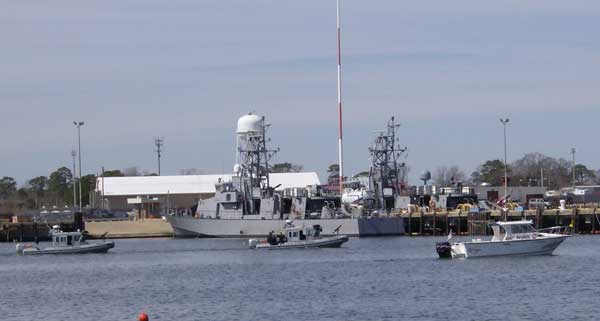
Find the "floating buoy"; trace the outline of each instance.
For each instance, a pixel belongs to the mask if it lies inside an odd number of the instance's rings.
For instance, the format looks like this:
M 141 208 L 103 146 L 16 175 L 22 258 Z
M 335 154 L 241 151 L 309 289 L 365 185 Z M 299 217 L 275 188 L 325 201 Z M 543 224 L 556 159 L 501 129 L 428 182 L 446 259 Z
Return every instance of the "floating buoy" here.
M 138 319 L 140 321 L 147 321 L 149 320 L 148 315 L 143 312 L 139 314 Z

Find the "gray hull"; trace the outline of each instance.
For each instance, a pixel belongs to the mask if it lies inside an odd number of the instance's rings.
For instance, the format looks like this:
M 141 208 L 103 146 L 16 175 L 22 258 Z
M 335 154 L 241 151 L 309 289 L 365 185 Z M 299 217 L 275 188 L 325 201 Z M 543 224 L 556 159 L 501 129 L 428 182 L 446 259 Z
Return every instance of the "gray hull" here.
M 260 237 L 266 237 L 269 232 L 282 230 L 285 220 L 230 219 L 201 219 L 190 216 L 176 216 L 168 215 L 167 219 L 173 228 L 175 237 L 237 237 L 241 238 Z M 334 219 L 294 220 L 294 224 L 303 224 L 307 226 L 319 225 L 323 228 L 322 235 L 329 236 L 340 234 L 351 236 L 369 236 L 404 235 L 404 223 L 402 218 L 396 217 L 386 217 L 384 218 L 368 218 Z M 338 232 L 334 230 L 339 227 Z
M 106 253 L 110 249 L 114 247 L 114 242 L 105 242 L 107 243 L 102 243 L 90 245 L 70 247 L 60 247 L 41 249 L 31 248 L 23 250 L 22 255 L 35 255 L 58 254 L 76 254 L 99 253 Z
M 348 236 L 343 236 L 331 237 L 331 238 L 302 242 L 292 242 L 275 245 L 260 245 L 255 248 L 257 249 L 264 249 L 271 250 L 288 249 L 311 248 L 337 248 L 341 247 L 341 245 L 349 240 Z

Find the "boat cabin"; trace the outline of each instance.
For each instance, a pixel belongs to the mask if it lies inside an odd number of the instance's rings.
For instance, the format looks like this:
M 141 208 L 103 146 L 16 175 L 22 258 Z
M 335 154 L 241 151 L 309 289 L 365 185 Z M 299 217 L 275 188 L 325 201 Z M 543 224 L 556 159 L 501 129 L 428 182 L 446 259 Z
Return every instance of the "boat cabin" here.
M 533 226 L 533 222 L 530 220 L 520 220 L 522 221 L 504 222 L 498 222 L 492 225 L 491 225 L 494 235 L 491 241 L 504 241 L 520 239 L 535 239 L 537 232 Z
M 288 242 L 292 242 L 305 241 L 309 239 L 313 239 L 320 236 L 322 230 L 320 225 L 315 225 L 310 227 L 300 226 L 295 226 L 287 227 L 285 231 Z
M 62 232 L 61 230 L 54 228 L 52 231 L 52 247 L 65 247 L 76 246 L 85 243 L 84 238 L 80 231 L 74 232 Z

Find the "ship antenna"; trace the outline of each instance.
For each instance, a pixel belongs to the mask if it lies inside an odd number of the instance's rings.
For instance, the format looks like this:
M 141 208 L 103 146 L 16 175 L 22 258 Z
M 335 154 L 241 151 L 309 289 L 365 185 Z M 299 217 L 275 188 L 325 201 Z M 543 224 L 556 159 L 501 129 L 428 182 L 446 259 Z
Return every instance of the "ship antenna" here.
M 340 0 L 337 0 L 337 43 L 338 55 L 337 78 L 337 90 L 338 102 L 339 124 L 339 177 L 339 183 L 340 197 L 342 197 L 343 191 L 343 138 L 342 107 L 341 84 L 341 39 L 340 16 Z

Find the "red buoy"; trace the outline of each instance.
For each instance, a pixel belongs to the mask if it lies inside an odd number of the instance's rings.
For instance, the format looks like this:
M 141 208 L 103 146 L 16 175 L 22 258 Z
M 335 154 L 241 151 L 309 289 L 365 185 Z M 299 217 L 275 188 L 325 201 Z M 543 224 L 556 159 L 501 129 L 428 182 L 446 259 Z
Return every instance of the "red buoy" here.
M 147 321 L 149 320 L 148 315 L 143 312 L 140 315 L 139 313 L 138 320 L 141 321 Z

